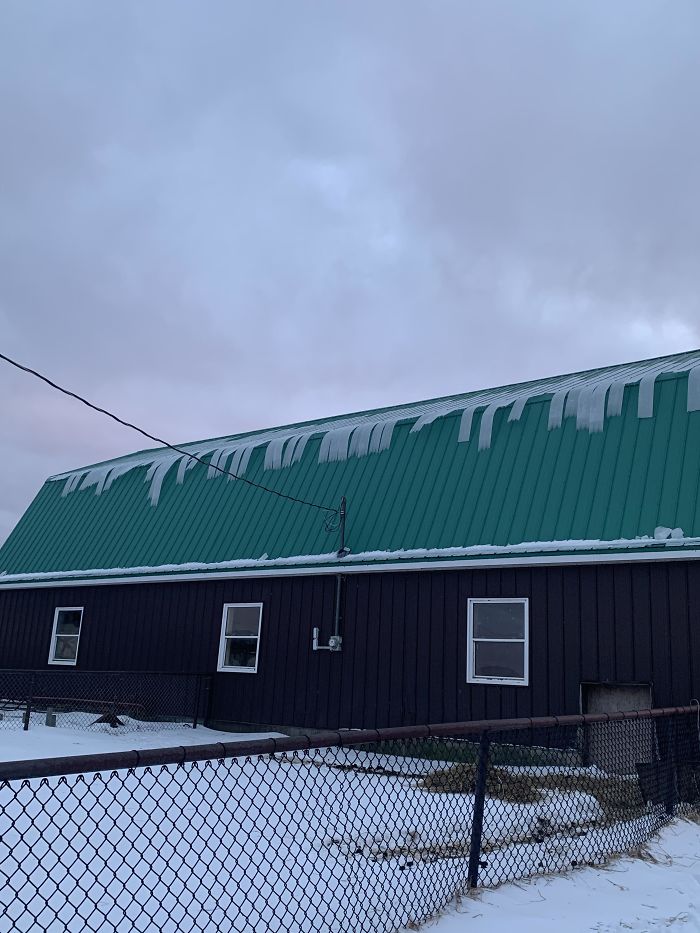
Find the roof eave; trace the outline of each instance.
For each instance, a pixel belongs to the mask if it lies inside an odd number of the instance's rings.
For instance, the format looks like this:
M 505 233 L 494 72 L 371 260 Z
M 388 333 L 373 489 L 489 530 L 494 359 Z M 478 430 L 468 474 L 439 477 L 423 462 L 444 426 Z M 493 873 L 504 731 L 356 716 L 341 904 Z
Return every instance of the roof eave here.
M 654 542 L 653 546 L 535 551 L 524 550 L 503 554 L 444 557 L 412 557 L 353 561 L 352 556 L 325 562 L 294 562 L 290 558 L 283 564 L 273 562 L 249 562 L 252 566 L 196 570 L 120 569 L 93 575 L 86 572 L 65 572 L 9 575 L 0 578 L 0 589 L 28 589 L 52 587 L 114 585 L 159 582 L 187 582 L 268 577 L 306 576 L 369 573 L 406 572 L 487 568 L 605 564 L 700 559 L 700 539 L 680 541 Z

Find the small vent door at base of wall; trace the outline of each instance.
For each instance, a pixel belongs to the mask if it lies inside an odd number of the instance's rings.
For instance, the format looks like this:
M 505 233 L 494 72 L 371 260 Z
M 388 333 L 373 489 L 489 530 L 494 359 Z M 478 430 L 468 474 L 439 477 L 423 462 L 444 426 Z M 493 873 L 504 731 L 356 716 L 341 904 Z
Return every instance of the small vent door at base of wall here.
M 583 752 L 588 763 L 599 767 L 606 772 L 635 774 L 637 763 L 651 761 L 654 755 L 655 733 L 653 722 L 648 721 L 629 721 L 622 723 L 598 724 L 586 729 Z M 582 684 L 581 690 L 582 712 L 587 713 L 608 713 L 648 709 L 652 707 L 652 693 L 650 684 Z

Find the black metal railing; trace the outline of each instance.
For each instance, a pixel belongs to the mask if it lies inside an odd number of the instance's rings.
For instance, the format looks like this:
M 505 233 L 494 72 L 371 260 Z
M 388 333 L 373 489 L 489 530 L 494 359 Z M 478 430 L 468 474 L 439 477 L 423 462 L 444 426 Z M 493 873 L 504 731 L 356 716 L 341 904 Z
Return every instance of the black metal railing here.
M 375 731 L 345 731 L 297 737 L 0 764 L 0 931 L 171 931 L 188 930 L 303 933 L 401 930 L 421 923 L 471 889 L 535 875 L 600 864 L 613 855 L 635 848 L 672 818 L 698 808 L 700 764 L 697 709 L 684 708 L 604 715 L 464 723 Z
M 155 727 L 162 728 L 165 723 L 198 725 L 206 714 L 211 679 L 208 675 L 151 672 L 107 671 L 84 671 L 65 669 L 38 670 L 0 670 L 0 729 L 29 729 L 41 724 L 61 728 L 98 730 L 102 727 L 122 731 L 145 731 Z

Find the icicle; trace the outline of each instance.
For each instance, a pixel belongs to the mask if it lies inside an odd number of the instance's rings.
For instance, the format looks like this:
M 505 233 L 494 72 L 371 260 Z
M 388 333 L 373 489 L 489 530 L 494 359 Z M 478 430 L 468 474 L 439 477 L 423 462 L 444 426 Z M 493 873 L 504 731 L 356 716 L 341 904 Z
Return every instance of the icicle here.
M 197 461 L 193 457 L 182 456 L 179 462 L 176 477 L 176 483 L 181 485 L 183 483 L 186 472 L 194 466 Z
M 285 443 L 290 439 L 287 437 L 280 437 L 272 440 L 268 443 L 265 454 L 264 467 L 266 470 L 273 469 L 281 469 L 283 461 L 283 454 Z
M 649 418 L 653 416 L 654 396 L 655 385 L 658 371 L 654 369 L 643 376 L 639 384 L 638 409 L 638 418 Z
M 162 484 L 167 474 L 179 457 L 175 456 L 166 457 L 152 465 L 152 467 L 148 470 L 145 481 L 150 482 L 149 496 L 152 506 L 156 506 L 159 501 Z
M 371 434 L 369 448 L 369 453 L 378 453 L 380 450 L 380 444 L 383 427 L 383 423 L 380 422 L 373 424 Z
M 513 403 L 508 419 L 509 422 L 519 421 L 522 416 L 525 406 L 529 400 L 528 395 L 520 395 Z
M 297 434 L 288 438 L 285 443 L 284 453 L 282 463 L 283 468 L 289 467 L 293 462 L 294 453 L 297 445 L 302 435 Z
M 327 462 L 330 456 L 331 442 L 330 438 L 328 433 L 322 437 L 321 442 L 319 449 L 319 462 Z
M 559 390 L 553 394 L 550 404 L 548 424 L 548 429 L 550 430 L 562 427 L 564 408 L 567 397 L 567 390 Z
M 622 412 L 624 397 L 624 392 L 626 385 L 625 381 L 619 379 L 611 382 L 607 404 L 607 417 L 620 416 Z
M 319 450 L 319 462 L 335 462 L 347 459 L 348 451 L 348 444 L 352 428 L 346 427 L 327 432 L 323 437 Z
M 387 450 L 390 446 L 395 425 L 395 421 L 386 421 L 383 425 L 379 443 L 379 451 Z
M 249 444 L 247 445 L 242 445 L 233 449 L 232 453 L 231 460 L 227 467 L 224 462 L 223 468 L 226 469 L 228 481 L 232 481 L 244 474 L 246 468 L 252 452 L 254 445 Z
M 85 474 L 79 489 L 83 490 L 95 486 L 95 495 L 100 495 L 104 489 L 105 483 L 112 467 L 108 464 L 94 469 Z
M 240 472 L 240 466 L 244 450 L 244 445 L 234 450 L 229 464 L 227 470 L 228 473 L 227 480 L 233 480 Z
M 83 475 L 82 473 L 76 473 L 68 476 L 61 494 L 62 498 L 75 490 L 80 481 L 80 480 Z
M 129 463 L 124 463 L 120 464 L 116 464 L 110 469 L 105 481 L 103 491 L 108 491 L 116 479 L 130 472 L 132 468 Z
M 688 372 L 687 408 L 688 412 L 691 412 L 700 410 L 700 365 L 697 365 Z
M 605 407 L 605 399 L 607 391 L 607 383 L 594 383 L 583 388 L 579 396 L 577 408 L 577 429 L 588 429 L 592 434 L 602 431 L 604 427 Z
M 302 457 L 307 444 L 311 438 L 312 434 L 301 435 L 295 444 L 291 459 L 290 466 L 300 461 Z
M 448 416 L 456 411 L 461 410 L 458 404 L 443 405 L 434 407 L 425 412 L 416 420 L 411 429 L 411 433 L 415 433 L 432 423 L 439 418 Z
M 589 430 L 593 433 L 599 433 L 604 431 L 605 419 L 606 397 L 608 392 L 608 382 L 598 384 L 594 389 L 590 402 Z
M 437 417 L 437 415 L 431 414 L 423 414 L 416 419 L 410 430 L 410 433 L 417 433 L 424 427 L 432 423 Z
M 230 471 L 241 476 L 245 474 L 247 468 L 253 451 L 256 445 L 252 444 L 249 444 L 243 447 L 237 469 Z
M 373 427 L 372 423 L 367 423 L 355 427 L 351 437 L 348 455 L 360 457 L 368 454 L 371 435 Z
M 208 479 L 217 477 L 222 475 L 221 472 L 223 465 L 228 458 L 231 452 L 231 446 L 219 448 L 212 453 L 207 473 L 207 477 Z
M 489 448 L 491 443 L 494 416 L 497 410 L 503 405 L 499 402 L 495 402 L 486 407 L 481 418 L 478 443 L 478 449 L 481 451 Z
M 570 417 L 577 416 L 578 408 L 578 402 L 582 389 L 582 385 L 578 385 L 571 388 L 568 392 L 564 412 L 564 417 Z
M 469 441 L 470 438 L 474 414 L 476 409 L 473 407 L 465 408 L 462 414 L 459 431 L 458 442 L 464 443 Z
M 576 424 L 578 431 L 588 427 L 590 423 L 590 405 L 593 388 L 592 386 L 584 386 L 578 395 L 576 413 Z

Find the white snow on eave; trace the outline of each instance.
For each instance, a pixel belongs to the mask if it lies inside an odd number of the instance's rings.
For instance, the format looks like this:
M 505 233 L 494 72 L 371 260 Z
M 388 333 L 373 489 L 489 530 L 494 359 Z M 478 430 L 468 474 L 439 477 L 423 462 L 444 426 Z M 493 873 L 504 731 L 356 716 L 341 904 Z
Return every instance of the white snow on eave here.
M 230 479 L 245 475 L 252 453 L 258 447 L 265 448 L 265 470 L 280 470 L 291 466 L 300 460 L 310 438 L 320 436 L 318 463 L 336 462 L 380 452 L 389 448 L 395 426 L 400 422 L 412 421 L 411 434 L 440 419 L 454 414 L 462 415 L 457 442 L 466 443 L 471 440 L 474 418 L 480 410 L 478 449 L 483 450 L 490 448 L 494 421 L 499 409 L 509 409 L 508 422 L 518 422 L 528 401 L 550 394 L 548 430 L 560 429 L 566 417 L 575 417 L 577 429 L 595 433 L 604 430 L 605 419 L 621 415 L 625 387 L 639 384 L 638 417 L 652 417 L 656 379 L 662 374 L 688 372 L 687 411 L 700 411 L 700 351 L 567 376 L 555 377 L 520 385 L 481 391 L 445 400 L 413 404 L 381 413 L 369 413 L 336 418 L 320 423 L 273 429 L 242 437 L 221 438 L 182 446 L 183 455 L 169 449 L 153 450 L 127 458 L 53 476 L 50 481 L 64 481 L 63 497 L 94 486 L 96 496 L 105 493 L 117 478 L 139 468 L 146 468 L 145 478 L 151 503 L 157 506 L 163 482 L 172 469 L 176 469 L 176 483 L 184 484 L 187 472 L 197 463 L 191 456 L 206 459 L 209 464 L 208 478 L 222 478 L 221 470 L 227 471 Z
M 504 557 L 509 555 L 614 551 L 649 548 L 700 548 L 700 537 L 657 537 L 643 536 L 638 538 L 609 540 L 590 539 L 529 542 L 507 545 L 477 545 L 462 547 L 404 549 L 396 550 L 375 550 L 353 553 L 341 560 L 335 552 L 277 558 L 243 559 L 215 562 L 186 562 L 188 563 L 14 574 L 0 572 L 0 587 L 6 584 L 54 579 L 102 578 L 157 574 L 246 570 L 262 570 L 294 566 L 299 567 L 329 564 L 343 565 L 393 561 L 405 561 L 479 557 Z

